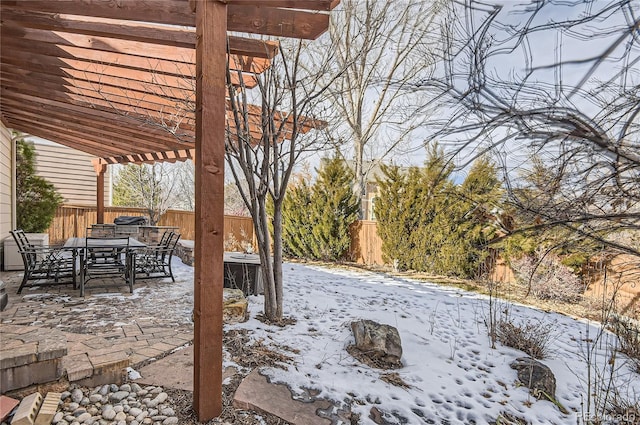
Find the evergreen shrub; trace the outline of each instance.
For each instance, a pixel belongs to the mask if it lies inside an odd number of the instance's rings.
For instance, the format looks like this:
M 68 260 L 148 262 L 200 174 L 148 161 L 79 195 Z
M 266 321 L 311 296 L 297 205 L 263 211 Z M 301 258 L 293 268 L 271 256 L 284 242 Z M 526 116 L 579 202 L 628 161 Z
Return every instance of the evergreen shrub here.
M 303 179 L 288 189 L 283 204 L 283 251 L 292 257 L 330 261 L 335 261 L 345 258 L 350 247 L 350 225 L 357 220 L 359 202 L 352 189 L 353 175 L 342 159 L 333 158 L 325 161 L 319 170 L 316 183 L 311 186 L 307 180 Z
M 62 203 L 63 199 L 52 184 L 45 179 L 36 175 L 35 160 L 35 150 L 34 145 L 19 137 L 16 141 L 16 203 L 17 227 L 28 233 L 41 233 L 47 231 L 55 215 L 56 210 Z

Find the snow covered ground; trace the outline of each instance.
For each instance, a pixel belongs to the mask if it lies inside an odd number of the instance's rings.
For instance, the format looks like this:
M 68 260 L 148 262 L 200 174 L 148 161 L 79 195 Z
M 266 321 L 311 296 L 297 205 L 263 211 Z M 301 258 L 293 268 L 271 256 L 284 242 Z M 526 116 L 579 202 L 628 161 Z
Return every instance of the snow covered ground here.
M 509 366 L 514 359 L 525 356 L 523 352 L 497 344 L 493 350 L 486 332 L 490 301 L 485 296 L 423 282 L 376 273 L 286 263 L 284 274 L 284 315 L 296 319 L 296 323 L 282 328 L 266 325 L 255 318 L 262 310 L 263 297 L 250 296 L 251 319 L 244 323 L 225 326 L 253 330 L 252 337 L 277 346 L 286 346 L 299 350 L 297 354 L 285 352 L 296 361 L 286 369 L 268 368 L 263 371 L 275 382 L 285 383 L 296 393 L 303 394 L 305 388 L 320 391 L 318 396 L 350 404 L 352 411 L 361 414 L 361 424 L 372 424 L 370 413 L 373 406 L 385 413 L 385 419 L 390 423 L 422 424 L 426 423 L 485 424 L 506 413 L 527 419 L 531 424 L 582 424 L 588 419 L 614 420 L 619 418 L 602 416 L 602 411 L 594 409 L 597 397 L 591 397 L 592 414 L 587 413 L 589 391 L 597 396 L 606 394 L 592 383 L 599 377 L 615 376 L 615 388 L 621 397 L 637 402 L 640 398 L 640 376 L 633 373 L 622 354 L 612 363 L 610 347 L 616 338 L 606 332 L 597 345 L 593 342 L 600 331 L 598 324 L 518 305 L 500 303 L 500 310 L 509 310 L 515 324 L 542 323 L 552 327 L 549 357 L 541 361 L 551 368 L 557 379 L 557 401 L 569 413 L 563 413 L 553 402 L 536 400 L 527 389 L 518 384 L 516 371 Z M 358 319 L 368 319 L 397 327 L 402 339 L 404 368 L 395 370 L 410 388 L 395 387 L 379 378 L 389 372 L 366 366 L 348 354 L 345 348 L 354 342 L 349 323 Z

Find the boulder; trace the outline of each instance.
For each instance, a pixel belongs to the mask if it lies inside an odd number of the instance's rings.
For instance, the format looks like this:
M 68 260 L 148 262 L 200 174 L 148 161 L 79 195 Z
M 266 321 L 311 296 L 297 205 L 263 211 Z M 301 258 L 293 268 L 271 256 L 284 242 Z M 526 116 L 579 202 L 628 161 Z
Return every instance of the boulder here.
M 550 368 L 542 363 L 530 357 L 521 357 L 513 361 L 510 365 L 511 368 L 517 370 L 517 376 L 519 381 L 522 385 L 527 387 L 536 398 L 552 401 L 556 401 L 556 379 Z
M 237 323 L 246 321 L 248 317 L 248 303 L 241 289 L 237 289 L 223 288 L 223 320 L 227 323 Z
M 389 368 L 402 367 L 401 356 L 402 358 L 402 349 L 400 336 L 398 330 L 393 326 L 382 324 L 369 320 L 361 320 L 350 323 L 355 339 L 355 348 L 364 356 L 370 360 L 367 364 L 378 367 Z M 361 360 L 361 356 L 356 356 Z

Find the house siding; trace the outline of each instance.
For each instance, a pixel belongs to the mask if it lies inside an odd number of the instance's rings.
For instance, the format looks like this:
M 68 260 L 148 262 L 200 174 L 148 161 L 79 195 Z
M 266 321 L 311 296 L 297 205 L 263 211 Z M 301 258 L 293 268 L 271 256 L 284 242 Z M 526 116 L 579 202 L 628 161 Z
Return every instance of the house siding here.
M 97 178 L 91 161 L 94 157 L 83 152 L 45 140 L 33 137 L 27 139 L 33 142 L 36 150 L 36 170 L 37 174 L 53 184 L 64 199 L 64 204 L 85 206 L 96 206 L 96 186 Z M 109 166 L 105 176 L 105 205 L 111 205 L 111 171 Z
M 2 241 L 10 235 L 9 231 L 14 227 L 14 210 L 12 206 L 14 180 L 12 176 L 13 154 L 10 131 L 0 122 L 0 262 L 4 262 L 4 247 Z

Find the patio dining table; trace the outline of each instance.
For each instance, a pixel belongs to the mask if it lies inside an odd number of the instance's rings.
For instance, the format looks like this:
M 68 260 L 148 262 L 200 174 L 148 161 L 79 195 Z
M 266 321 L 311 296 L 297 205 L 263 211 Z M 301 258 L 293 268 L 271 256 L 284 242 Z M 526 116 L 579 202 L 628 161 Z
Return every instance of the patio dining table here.
M 146 244 L 132 237 L 124 238 L 95 238 L 71 237 L 65 241 L 64 247 L 75 249 L 80 259 L 80 296 L 84 296 L 85 276 L 85 268 L 84 264 L 87 253 L 84 251 L 90 248 L 110 250 L 111 249 L 125 249 L 128 251 L 124 253 L 125 259 L 125 273 L 124 278 L 126 283 L 132 288 L 135 281 L 135 258 L 136 249 L 145 248 Z M 124 243 L 125 240 L 129 243 Z

